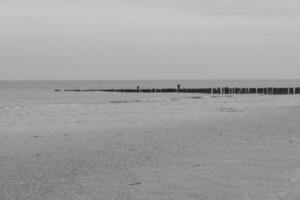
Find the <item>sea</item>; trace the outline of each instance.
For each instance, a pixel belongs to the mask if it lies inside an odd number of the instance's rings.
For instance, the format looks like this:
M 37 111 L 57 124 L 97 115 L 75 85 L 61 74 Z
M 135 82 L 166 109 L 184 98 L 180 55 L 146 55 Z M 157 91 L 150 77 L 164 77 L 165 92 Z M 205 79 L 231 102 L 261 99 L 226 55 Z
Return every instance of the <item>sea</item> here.
M 57 80 L 37 81 L 0 81 L 0 108 L 3 108 L 15 106 L 29 106 L 40 105 L 59 104 L 64 105 L 75 104 L 99 104 L 118 103 L 135 102 L 154 99 L 167 99 L 177 97 L 181 95 L 198 95 L 200 96 L 205 94 L 181 94 L 173 93 L 169 94 L 155 93 L 148 94 L 126 93 L 94 92 L 55 92 L 54 89 L 123 89 L 130 88 L 134 89 L 138 86 L 141 88 L 176 88 L 178 83 L 183 88 L 195 88 L 218 87 L 300 87 L 300 79 L 291 79 L 289 80 Z

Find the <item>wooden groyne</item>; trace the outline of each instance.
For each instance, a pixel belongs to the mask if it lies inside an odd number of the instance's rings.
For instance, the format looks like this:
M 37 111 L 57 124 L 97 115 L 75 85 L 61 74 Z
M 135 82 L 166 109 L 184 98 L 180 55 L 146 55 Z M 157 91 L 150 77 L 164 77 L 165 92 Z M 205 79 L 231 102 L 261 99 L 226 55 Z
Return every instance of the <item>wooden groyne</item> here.
M 144 89 L 139 87 L 139 86 L 135 89 L 56 89 L 53 91 L 60 92 L 114 92 L 137 93 L 192 93 L 213 94 L 256 94 L 279 95 L 289 95 L 300 94 L 300 87 L 289 87 L 285 88 L 275 87 L 251 88 L 226 87 L 208 88 L 181 88 L 179 84 L 177 88 L 158 88 Z

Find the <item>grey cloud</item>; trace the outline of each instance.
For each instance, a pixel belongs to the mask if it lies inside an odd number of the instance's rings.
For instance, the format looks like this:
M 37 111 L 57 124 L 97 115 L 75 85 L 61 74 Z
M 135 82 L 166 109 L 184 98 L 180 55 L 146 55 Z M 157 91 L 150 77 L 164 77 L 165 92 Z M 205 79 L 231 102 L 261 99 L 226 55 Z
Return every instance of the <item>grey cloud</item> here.
M 148 78 L 263 78 L 293 78 L 300 75 L 298 68 L 300 61 L 297 54 L 300 50 L 300 34 L 299 1 L 293 0 L 201 0 L 188 0 L 184 1 L 174 0 L 133 1 L 109 0 L 102 1 L 84 0 L 43 0 L 8 0 L 0 3 L 0 79 L 50 79 L 54 78 L 81 79 Z

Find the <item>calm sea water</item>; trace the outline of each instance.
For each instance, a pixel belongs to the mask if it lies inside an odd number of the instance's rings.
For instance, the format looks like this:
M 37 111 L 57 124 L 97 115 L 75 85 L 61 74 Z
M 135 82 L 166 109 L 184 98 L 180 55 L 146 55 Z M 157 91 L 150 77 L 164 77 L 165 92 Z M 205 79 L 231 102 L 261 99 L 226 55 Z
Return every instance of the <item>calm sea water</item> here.
M 178 96 L 178 94 L 156 94 L 114 93 L 94 92 L 84 93 L 54 92 L 54 89 L 100 89 L 123 88 L 134 88 L 138 85 L 142 88 L 176 88 L 176 84 L 180 84 L 184 87 L 228 87 L 300 87 L 300 79 L 298 80 L 152 80 L 108 81 L 0 81 L 0 107 L 30 105 L 53 104 L 93 104 L 108 103 L 113 101 L 139 99 L 164 98 L 171 98 L 174 96 Z M 180 95 L 190 95 L 188 94 L 179 94 Z

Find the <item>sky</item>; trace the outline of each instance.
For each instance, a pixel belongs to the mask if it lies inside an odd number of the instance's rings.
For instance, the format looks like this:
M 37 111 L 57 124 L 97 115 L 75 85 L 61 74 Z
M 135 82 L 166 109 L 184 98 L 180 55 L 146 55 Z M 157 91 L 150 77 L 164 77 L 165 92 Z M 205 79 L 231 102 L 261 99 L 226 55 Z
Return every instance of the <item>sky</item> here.
M 0 80 L 87 79 L 202 79 L 295 79 L 300 78 L 300 0 L 125 0 L 0 0 Z

